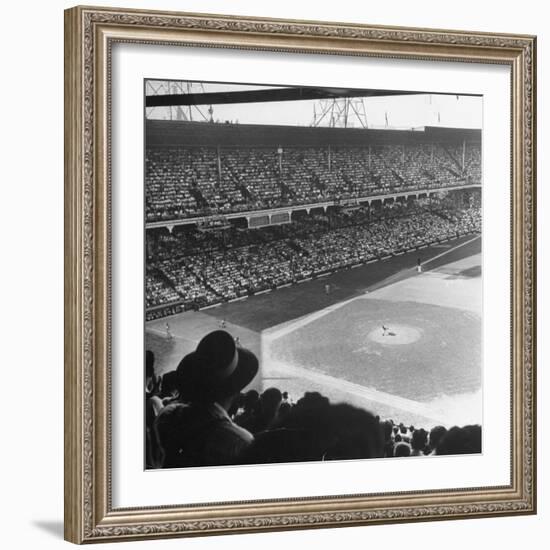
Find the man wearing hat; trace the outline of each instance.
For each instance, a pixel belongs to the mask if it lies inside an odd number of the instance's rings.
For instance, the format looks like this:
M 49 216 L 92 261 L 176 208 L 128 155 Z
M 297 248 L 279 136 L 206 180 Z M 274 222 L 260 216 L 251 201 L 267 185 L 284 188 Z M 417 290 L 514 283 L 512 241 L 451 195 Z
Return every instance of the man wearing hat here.
M 185 356 L 177 367 L 179 393 L 182 402 L 166 406 L 158 416 L 156 426 L 158 437 L 165 454 L 163 467 L 203 466 L 231 464 L 237 463 L 241 454 L 253 441 L 252 434 L 232 421 L 227 412 L 242 389 L 252 382 L 258 371 L 258 360 L 251 351 L 237 346 L 232 336 L 227 331 L 217 330 L 206 335 L 199 343 L 196 350 Z

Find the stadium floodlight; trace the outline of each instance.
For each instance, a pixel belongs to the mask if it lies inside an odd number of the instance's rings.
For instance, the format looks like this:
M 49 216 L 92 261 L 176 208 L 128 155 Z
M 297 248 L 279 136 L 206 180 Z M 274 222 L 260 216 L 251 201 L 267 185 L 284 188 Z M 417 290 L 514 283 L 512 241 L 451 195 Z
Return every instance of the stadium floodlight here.
M 208 105 L 207 116 L 198 105 L 192 103 L 184 104 L 174 104 L 166 103 L 161 100 L 160 103 L 152 105 L 146 104 L 146 118 L 157 119 L 188 121 L 192 121 L 196 119 L 202 121 L 213 122 L 213 118 L 214 110 L 212 104 Z M 204 84 L 200 83 L 185 81 L 146 80 L 146 96 L 163 98 L 178 95 L 192 96 L 205 93 Z
M 367 129 L 368 124 L 364 98 L 340 97 L 342 98 L 323 99 L 319 100 L 314 106 L 314 114 L 312 124 L 315 127 L 321 126 L 323 121 L 328 122 L 327 126 L 332 127 L 346 128 L 358 126 Z

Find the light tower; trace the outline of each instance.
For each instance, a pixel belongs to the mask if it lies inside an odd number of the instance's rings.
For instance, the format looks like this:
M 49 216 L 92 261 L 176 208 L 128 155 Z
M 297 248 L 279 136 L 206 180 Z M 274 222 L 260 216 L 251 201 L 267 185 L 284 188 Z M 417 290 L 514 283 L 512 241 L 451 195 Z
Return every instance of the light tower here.
M 179 105 L 169 105 L 171 106 L 146 107 L 146 119 L 182 120 L 191 121 L 195 120 L 213 122 L 213 115 L 214 111 L 212 105 L 209 105 L 207 113 L 203 112 L 200 106 L 196 105 L 183 106 Z M 204 87 L 202 83 L 186 81 L 175 81 L 147 80 L 145 90 L 146 96 L 178 94 L 200 94 L 205 93 Z
M 314 112 L 312 124 L 313 127 L 324 125 L 331 127 L 350 128 L 358 127 L 361 128 L 368 128 L 368 124 L 364 98 L 332 98 L 330 99 L 324 99 L 317 101 L 314 105 Z

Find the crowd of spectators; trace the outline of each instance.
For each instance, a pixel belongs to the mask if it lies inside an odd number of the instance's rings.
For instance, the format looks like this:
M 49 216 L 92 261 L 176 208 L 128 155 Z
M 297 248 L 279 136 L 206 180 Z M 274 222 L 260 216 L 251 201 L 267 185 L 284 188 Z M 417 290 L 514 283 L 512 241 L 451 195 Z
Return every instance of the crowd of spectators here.
M 176 229 L 171 233 L 165 230 L 148 231 L 148 268 L 146 280 L 147 308 L 155 308 L 178 301 L 187 309 L 194 309 L 242 297 L 330 272 L 438 242 L 450 238 L 481 231 L 481 212 L 479 199 L 471 199 L 469 204 L 456 205 L 456 198 L 438 200 L 418 199 L 381 205 L 376 208 L 368 206 L 351 210 L 337 209 L 330 213 L 303 215 L 287 224 L 257 229 L 244 229 L 233 226 L 219 231 L 205 232 L 192 225 Z
M 146 275 L 146 303 L 147 309 L 160 303 L 168 303 L 180 301 L 181 296 L 170 284 L 166 282 L 165 277 L 156 269 L 148 269 Z
M 190 147 L 147 148 L 146 153 L 146 218 L 149 222 L 227 213 L 365 197 L 419 189 L 437 189 L 481 183 L 481 149 L 479 143 L 468 143 L 464 150 L 461 144 L 379 145 L 361 148 L 218 148 Z
M 344 403 L 334 403 L 318 392 L 307 392 L 294 402 L 288 393 L 272 386 L 261 393 L 254 390 L 242 392 L 253 380 L 260 366 L 253 353 L 237 345 L 229 333 L 219 330 L 205 336 L 194 351 L 183 358 L 175 370 L 166 373 L 161 377 L 155 376 L 153 352 L 147 350 L 145 392 L 146 414 L 146 463 L 148 468 L 270 463 L 463 454 L 481 453 L 481 427 L 477 425 L 447 428 L 438 425 L 429 429 L 381 419 L 375 413 Z

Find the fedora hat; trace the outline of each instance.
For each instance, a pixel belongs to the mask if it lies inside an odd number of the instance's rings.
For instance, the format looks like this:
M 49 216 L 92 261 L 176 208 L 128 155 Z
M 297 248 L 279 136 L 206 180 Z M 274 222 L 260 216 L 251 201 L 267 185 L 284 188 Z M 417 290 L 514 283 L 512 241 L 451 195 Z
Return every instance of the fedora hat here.
M 189 401 L 206 400 L 215 400 L 236 394 L 250 383 L 256 375 L 259 367 L 258 360 L 252 352 L 246 349 L 237 347 L 233 338 L 228 332 L 221 330 L 216 330 L 204 336 L 197 346 L 196 350 L 185 356 L 177 367 L 179 392 L 182 398 Z

